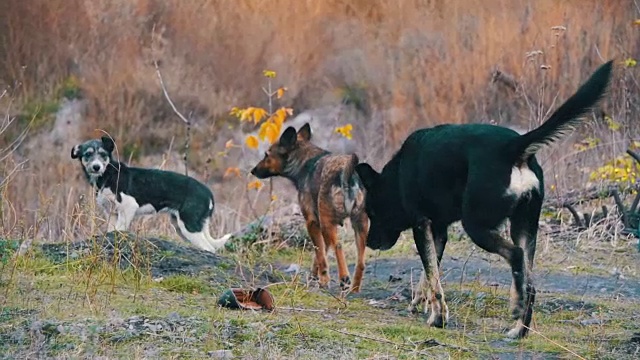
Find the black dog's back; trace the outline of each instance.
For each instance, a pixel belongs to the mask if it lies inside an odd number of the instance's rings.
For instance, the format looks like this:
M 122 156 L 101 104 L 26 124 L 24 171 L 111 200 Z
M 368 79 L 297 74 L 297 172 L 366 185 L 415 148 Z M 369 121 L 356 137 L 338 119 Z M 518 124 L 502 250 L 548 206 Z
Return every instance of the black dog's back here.
M 206 205 L 207 215 L 210 216 L 213 209 L 209 209 L 213 202 L 213 195 L 210 189 L 200 182 L 195 179 L 175 172 L 155 169 L 148 169 L 129 167 L 128 171 L 135 180 L 130 182 L 126 187 L 131 193 L 135 193 L 137 197 L 141 202 L 151 204 L 158 210 L 167 207 L 175 206 L 175 204 L 181 204 L 179 211 L 186 210 L 190 208 L 203 206 L 203 202 L 200 201 L 196 202 L 191 200 L 196 199 L 210 199 L 211 203 Z
M 213 214 L 214 206 L 214 197 L 210 189 L 196 179 L 174 172 L 165 170 L 130 167 L 123 163 L 119 163 L 120 172 L 115 171 L 116 167 L 110 167 L 111 171 L 105 174 L 105 185 L 111 188 L 114 193 L 123 193 L 134 197 L 140 206 L 152 205 L 156 212 L 168 209 L 174 210 L 182 214 L 187 228 L 191 231 L 199 230 L 203 220 L 208 218 Z M 210 201 L 202 201 L 206 198 Z
M 400 182 L 397 195 L 403 199 L 405 216 L 412 218 L 426 216 L 436 222 L 450 223 L 461 218 L 463 195 L 470 172 L 490 171 L 493 183 L 498 182 L 507 187 L 512 166 L 503 150 L 504 146 L 520 135 L 516 132 L 507 128 L 482 124 L 466 124 L 464 125 L 442 125 L 416 131 L 408 137 L 398 152 L 385 168 L 394 168 Z M 534 172 L 538 172 L 539 166 L 533 157 L 529 165 Z

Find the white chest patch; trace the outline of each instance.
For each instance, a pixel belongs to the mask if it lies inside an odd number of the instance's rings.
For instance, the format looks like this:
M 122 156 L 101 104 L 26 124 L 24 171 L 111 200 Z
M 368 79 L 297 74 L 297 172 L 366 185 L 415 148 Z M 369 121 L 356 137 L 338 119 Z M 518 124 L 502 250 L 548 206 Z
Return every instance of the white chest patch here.
M 509 187 L 508 187 L 506 192 L 510 195 L 514 195 L 518 198 L 534 189 L 536 189 L 539 185 L 539 181 L 535 174 L 528 167 L 524 166 L 521 168 L 513 167 L 511 174 Z

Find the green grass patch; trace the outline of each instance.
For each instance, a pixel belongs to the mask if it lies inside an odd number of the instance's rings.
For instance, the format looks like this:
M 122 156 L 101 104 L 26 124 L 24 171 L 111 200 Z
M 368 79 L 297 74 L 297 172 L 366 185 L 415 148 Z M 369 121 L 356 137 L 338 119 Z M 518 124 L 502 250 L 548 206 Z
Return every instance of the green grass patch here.
M 157 286 L 168 291 L 182 293 L 203 294 L 207 294 L 211 293 L 211 289 L 208 283 L 201 279 L 192 277 L 185 275 L 173 275 L 164 278 L 157 282 Z

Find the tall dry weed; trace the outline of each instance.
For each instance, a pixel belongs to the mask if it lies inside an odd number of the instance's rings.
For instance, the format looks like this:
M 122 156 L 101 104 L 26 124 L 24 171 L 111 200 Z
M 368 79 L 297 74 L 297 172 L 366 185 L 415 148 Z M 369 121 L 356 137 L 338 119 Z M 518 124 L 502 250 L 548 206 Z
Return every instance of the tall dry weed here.
M 55 89 L 70 76 L 75 76 L 88 107 L 81 133 L 88 137 L 98 135 L 97 128 L 111 133 L 136 163 L 158 167 L 160 162 L 144 161 L 149 155 L 163 154 L 184 136 L 184 129 L 167 108 L 154 74 L 152 59 L 159 59 L 167 86 L 181 112 L 193 116 L 192 155 L 195 176 L 212 183 L 222 213 L 236 216 L 217 223 L 238 226 L 247 215 L 247 199 L 232 195 L 239 182 L 218 182 L 227 163 L 215 157 L 234 130 L 227 110 L 232 106 L 265 106 L 262 91 L 255 85 L 264 69 L 274 69 L 289 89 L 291 104 L 297 111 L 341 102 L 353 88 L 365 107 L 365 120 L 354 126 L 364 128 L 367 140 L 361 146 L 361 158 L 382 164 L 412 129 L 442 123 L 489 122 L 529 129 L 543 121 L 546 111 L 566 98 L 603 59 L 640 58 L 639 28 L 631 24 L 640 12 L 634 1 L 528 0 L 403 0 L 399 1 L 333 0 L 228 1 L 224 0 L 165 1 L 155 0 L 62 0 L 34 1 L 8 0 L 0 3 L 0 84 L 13 90 L 17 106 L 55 98 Z M 15 160 L 30 158 L 30 166 L 4 193 L 26 228 L 40 228 L 32 235 L 53 240 L 70 233 L 85 236 L 83 232 L 65 230 L 77 206 L 79 193 L 91 196 L 74 163 L 66 156 L 73 138 L 51 151 L 23 150 Z M 619 70 L 605 110 L 624 126 L 622 135 L 613 136 L 596 120 L 567 142 L 542 153 L 545 170 L 555 179 L 554 186 L 567 188 L 584 182 L 588 176 L 581 169 L 595 166 L 596 160 L 616 154 L 639 130 L 632 120 L 638 116 L 638 85 L 636 68 Z M 591 135 L 609 139 L 593 153 L 573 154 L 572 142 Z M 496 69 L 514 78 L 518 85 L 514 90 L 491 81 Z M 32 129 L 29 138 L 37 143 L 43 130 Z M 157 33 L 157 47 L 151 51 L 153 27 Z M 168 167 L 180 171 L 180 164 L 168 162 Z

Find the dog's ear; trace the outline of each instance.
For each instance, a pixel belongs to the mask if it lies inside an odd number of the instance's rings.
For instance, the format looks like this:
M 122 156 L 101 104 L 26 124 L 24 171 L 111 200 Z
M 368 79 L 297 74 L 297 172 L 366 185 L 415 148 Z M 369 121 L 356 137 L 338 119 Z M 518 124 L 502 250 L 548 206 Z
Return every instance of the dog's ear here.
M 355 168 L 356 172 L 360 178 L 364 186 L 367 190 L 371 189 L 379 177 L 381 175 L 373 169 L 368 163 L 359 163 Z
M 113 139 L 110 137 L 106 136 L 102 136 L 101 139 L 103 146 L 106 151 L 110 153 L 115 149 L 115 145 Z
M 310 124 L 306 123 L 298 130 L 297 134 L 297 138 L 304 141 L 310 141 L 312 136 Z
M 297 138 L 296 131 L 294 127 L 290 126 L 283 132 L 279 140 L 279 145 L 287 149 L 289 149 L 293 148 L 296 142 Z
M 78 158 L 80 155 L 80 145 L 75 145 L 71 150 L 71 158 L 74 159 Z

